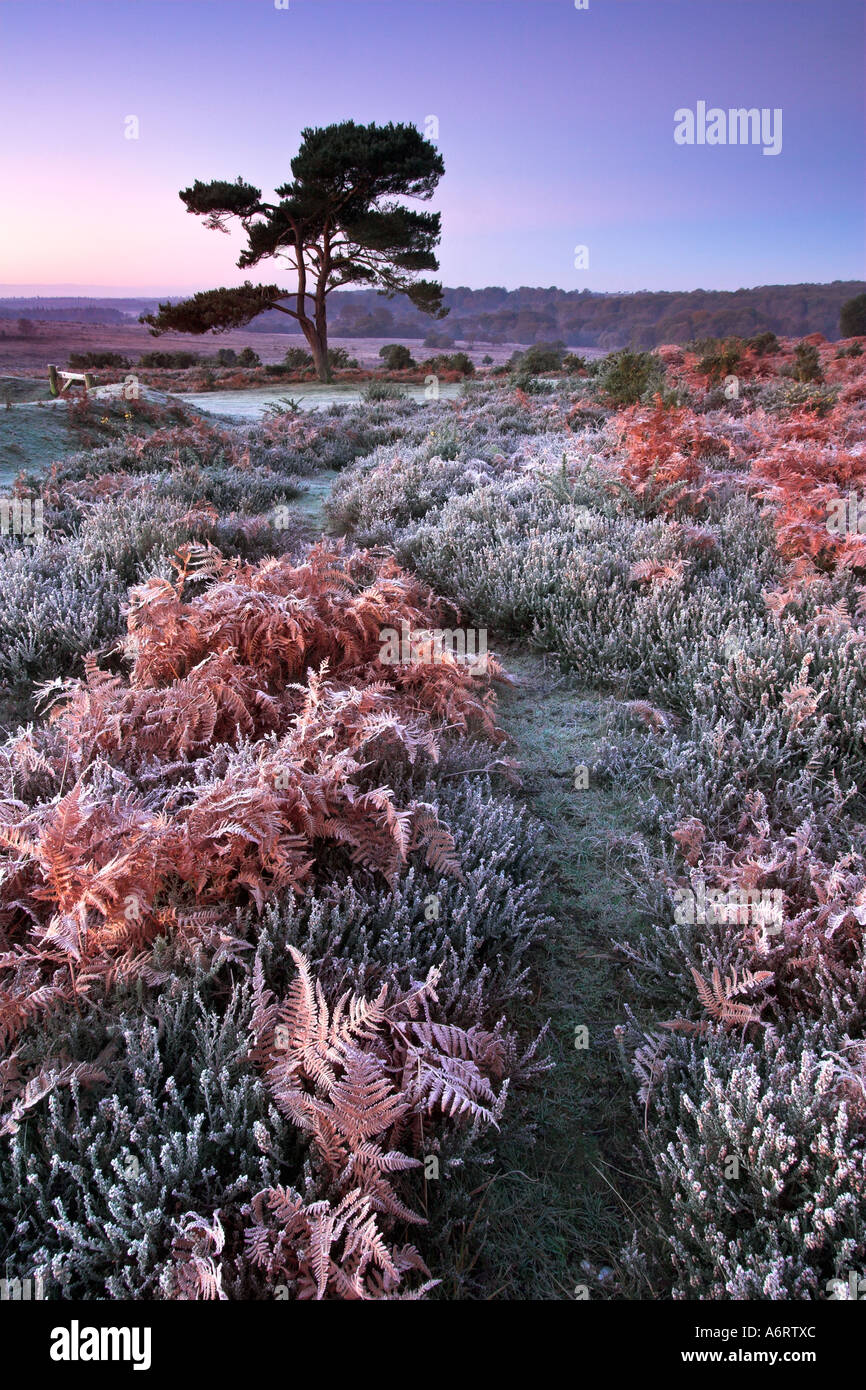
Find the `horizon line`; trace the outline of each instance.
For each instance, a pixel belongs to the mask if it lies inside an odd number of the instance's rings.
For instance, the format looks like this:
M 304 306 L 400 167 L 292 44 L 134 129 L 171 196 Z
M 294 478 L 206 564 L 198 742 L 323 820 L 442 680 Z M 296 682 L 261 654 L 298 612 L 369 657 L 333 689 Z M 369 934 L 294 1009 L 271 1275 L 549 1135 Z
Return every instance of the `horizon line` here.
M 154 289 L 146 287 L 105 286 L 69 283 L 54 283 L 0 282 L 0 298 L 35 298 L 146 299 L 193 295 L 202 291 L 190 289 Z M 567 288 L 559 285 L 522 285 L 510 290 L 501 285 L 489 284 L 481 286 L 443 285 L 443 291 L 459 289 L 477 293 L 493 289 L 504 289 L 506 293 L 517 293 L 520 289 L 539 290 L 555 290 L 567 294 L 588 294 L 595 297 L 614 296 L 634 296 L 642 294 L 677 294 L 686 295 L 696 293 L 733 294 L 764 289 L 810 285 L 825 287 L 837 284 L 866 285 L 866 279 L 836 277 L 831 280 L 778 281 L 738 286 L 735 290 L 697 285 L 690 289 L 651 289 L 647 287 L 632 290 L 610 289 Z M 369 293 L 372 286 L 354 290 L 336 289 L 333 293 Z M 296 289 L 286 289 L 286 298 L 296 295 Z

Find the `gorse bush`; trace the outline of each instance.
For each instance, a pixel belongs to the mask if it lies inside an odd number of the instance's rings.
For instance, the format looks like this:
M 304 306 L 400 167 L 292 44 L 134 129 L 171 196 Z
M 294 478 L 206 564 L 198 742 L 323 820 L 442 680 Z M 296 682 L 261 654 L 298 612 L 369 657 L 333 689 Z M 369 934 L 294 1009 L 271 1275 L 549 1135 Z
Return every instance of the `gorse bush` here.
M 339 369 L 358 368 L 358 360 L 352 357 L 344 347 L 328 348 L 328 362 L 331 369 Z
M 652 353 L 623 350 L 606 356 L 599 369 L 597 380 L 605 402 L 614 407 L 628 406 L 647 400 L 655 393 L 661 390 L 664 384 L 664 369 L 656 356 Z
M 805 382 L 822 381 L 823 377 L 817 348 L 812 344 L 803 342 L 796 346 L 794 360 L 788 367 L 783 368 L 783 373 L 789 373 L 798 382 Z
M 432 372 L 441 371 L 452 371 L 457 372 L 464 376 L 474 376 L 475 368 L 472 359 L 463 350 L 449 354 L 445 353 L 436 355 L 424 361 L 422 367 Z
M 698 371 L 706 377 L 709 384 L 715 384 L 728 375 L 736 372 L 742 357 L 742 344 L 735 339 L 730 339 L 709 345 L 698 365 Z
M 582 355 L 568 352 L 562 356 L 561 366 L 563 370 L 570 374 L 575 374 L 588 373 L 589 369 L 589 363 Z
M 776 334 L 771 331 L 765 331 L 746 340 L 746 345 L 756 353 L 759 357 L 777 352 L 780 345 Z

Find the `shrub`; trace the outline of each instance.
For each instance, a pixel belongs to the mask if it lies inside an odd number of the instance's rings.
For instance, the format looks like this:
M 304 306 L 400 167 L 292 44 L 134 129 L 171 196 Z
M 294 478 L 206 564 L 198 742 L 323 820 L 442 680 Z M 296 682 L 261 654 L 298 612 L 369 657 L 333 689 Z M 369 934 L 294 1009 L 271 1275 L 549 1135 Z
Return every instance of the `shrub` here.
M 358 360 L 350 356 L 346 348 L 342 347 L 337 347 L 328 349 L 328 361 L 330 368 L 334 370 L 341 369 L 349 369 L 358 368 L 359 365 Z
M 415 363 L 408 348 L 401 344 L 385 344 L 379 351 L 379 355 L 383 360 L 387 369 L 393 371 L 409 369 L 415 367 Z
M 658 357 L 648 352 L 635 352 L 625 349 L 608 355 L 603 359 L 598 372 L 599 387 L 607 403 L 615 407 L 629 406 L 646 400 L 663 389 L 665 379 L 664 369 Z
M 283 360 L 285 368 L 291 371 L 296 371 L 312 369 L 313 365 L 313 360 L 312 355 L 303 349 L 296 347 L 291 347 L 286 352 Z
M 421 365 L 432 372 L 440 371 L 456 371 L 465 376 L 473 376 L 475 371 L 474 364 L 465 352 L 458 352 L 451 354 L 441 354 L 428 359 Z
M 545 372 L 560 370 L 563 364 L 564 352 L 564 343 L 547 343 L 539 342 L 529 347 L 512 359 L 513 368 L 516 372 L 528 375 L 535 375 Z
M 761 407 L 770 412 L 786 415 L 793 411 L 802 410 L 811 412 L 819 418 L 824 418 L 832 411 L 838 400 L 839 393 L 838 389 L 811 382 L 789 382 L 784 385 L 772 385 L 762 391 L 760 398 Z
M 376 403 L 399 400 L 405 398 L 405 392 L 402 387 L 395 383 L 373 381 L 362 391 L 362 400 L 371 403 Z
M 583 374 L 588 372 L 588 364 L 585 358 L 578 354 L 567 352 L 562 359 L 562 369 L 570 375 L 576 375 Z
M 705 352 L 697 366 L 697 371 L 707 379 L 709 385 L 716 384 L 728 375 L 735 373 L 742 359 L 743 343 L 739 340 L 731 338 L 726 340 L 713 343 Z
M 253 368 L 261 366 L 261 360 L 259 356 L 251 347 L 247 346 L 240 353 L 237 359 L 238 365 L 243 368 Z
M 111 368 L 120 370 L 127 369 L 131 366 L 130 360 L 122 354 L 111 351 L 89 351 L 87 352 L 70 352 L 68 359 L 69 367 L 73 369 L 90 369 Z
M 539 379 L 529 374 L 519 372 L 511 377 L 511 384 L 526 395 L 543 396 L 554 395 L 556 388 L 554 383 Z
M 782 368 L 783 375 L 791 375 L 798 383 L 821 382 L 823 378 L 819 355 L 816 345 L 802 342 L 796 345 L 793 363 Z
M 760 357 L 777 353 L 780 348 L 779 340 L 774 332 L 766 330 L 746 340 L 746 346 Z
M 157 350 L 143 353 L 140 357 L 138 365 L 143 368 L 168 369 L 184 369 L 198 364 L 201 359 L 198 353 L 184 350 L 174 351 L 164 351 Z
M 427 347 L 443 349 L 447 349 L 454 346 L 455 342 L 454 336 L 446 329 L 441 329 L 431 328 L 423 339 L 423 345 Z

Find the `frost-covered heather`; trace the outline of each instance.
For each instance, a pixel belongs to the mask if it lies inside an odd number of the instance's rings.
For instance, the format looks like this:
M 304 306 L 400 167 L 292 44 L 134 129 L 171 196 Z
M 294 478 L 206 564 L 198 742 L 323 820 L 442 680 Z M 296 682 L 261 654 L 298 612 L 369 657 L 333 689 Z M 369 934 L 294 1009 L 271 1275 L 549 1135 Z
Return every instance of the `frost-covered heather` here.
M 181 652 L 166 653 L 165 598 L 174 595 L 181 639 L 198 612 L 179 578 L 178 549 L 204 567 L 188 593 L 220 571 L 222 601 L 234 606 L 230 646 L 194 662 L 190 678 L 211 683 L 176 718 L 177 740 L 166 764 L 157 755 L 160 721 L 142 721 L 144 763 L 135 760 L 135 735 L 108 731 L 102 752 L 80 767 L 71 743 L 54 763 L 65 725 L 12 735 L 0 753 L 7 808 L 15 817 L 58 813 L 58 851 L 68 866 L 79 810 L 97 834 L 78 867 L 86 879 L 106 853 L 109 877 L 125 860 L 119 843 L 131 828 L 143 851 L 143 819 L 159 835 L 184 816 L 177 796 L 210 798 L 220 822 L 212 865 L 225 866 L 217 841 L 228 835 L 243 859 L 250 835 L 239 827 L 258 819 L 271 886 L 242 870 L 230 906 L 209 904 L 198 882 L 182 888 L 177 857 L 163 865 L 170 878 L 124 899 L 135 911 L 122 913 L 115 887 L 81 902 L 73 954 L 114 943 L 125 958 L 91 993 L 92 980 L 65 1003 L 54 960 L 45 958 L 51 982 L 40 992 L 31 973 L 41 953 L 11 960 L 24 922 L 15 905 L 1 932 L 7 958 L 0 1003 L 6 1056 L 0 1063 L 0 1244 L 14 1252 L 14 1267 L 44 1277 L 48 1297 L 177 1297 L 190 1221 L 221 1222 L 229 1244 L 219 1279 L 231 1298 L 274 1298 L 274 1285 L 242 1253 L 256 1193 L 290 1186 L 312 1206 L 346 1195 L 318 1148 L 263 1077 L 261 989 L 290 997 L 296 974 L 289 952 L 299 946 L 334 1003 L 348 986 L 373 998 L 385 983 L 392 998 L 428 980 L 431 1025 L 447 1024 L 424 1056 L 448 1084 L 412 1113 L 408 1132 L 381 1135 L 389 1152 L 401 1145 L 400 1171 L 430 1150 L 446 1164 L 472 1151 L 485 1124 L 501 1119 L 509 1085 L 539 1065 L 509 1031 L 507 1014 L 529 993 L 527 951 L 542 934 L 540 837 L 521 808 L 493 786 L 510 767 L 493 745 L 455 737 L 463 678 L 458 670 L 427 673 L 434 709 L 439 689 L 450 722 L 438 764 L 421 715 L 375 707 L 357 710 L 348 691 L 313 682 L 295 733 L 314 742 L 288 766 L 313 789 L 303 829 L 318 869 L 315 887 L 304 892 L 299 833 L 273 844 L 274 786 L 261 784 L 261 758 L 274 751 L 241 735 L 292 700 L 283 666 L 302 637 L 334 666 L 341 657 L 357 686 L 359 632 L 349 619 L 344 651 L 327 616 L 339 555 L 318 556 L 321 595 L 282 594 L 273 574 L 227 563 L 191 540 L 252 560 L 287 543 L 267 521 L 275 502 L 292 499 L 297 472 L 279 471 L 206 439 L 199 462 L 193 440 L 150 440 L 123 465 L 117 445 L 74 459 L 47 480 L 47 533 L 36 547 L 6 540 L 2 559 L 18 585 L 4 612 L 11 679 L 28 690 L 36 679 L 75 675 L 78 660 L 96 649 L 102 668 L 125 669 L 118 641 L 133 584 L 151 577 L 153 660 L 168 660 L 150 696 L 171 705 L 183 685 Z M 378 654 L 378 603 L 394 602 L 408 583 L 391 565 L 380 592 L 356 605 L 354 579 L 342 597 Z M 8 823 L 3 838 L 6 885 L 16 878 L 10 854 L 28 856 L 24 877 L 46 883 L 46 866 Z M 252 658 L 251 640 L 275 688 L 251 697 L 233 654 Z M 65 941 L 75 877 L 60 872 L 55 923 Z M 423 1206 L 418 1176 L 399 1176 L 402 1201 Z M 191 951 L 168 926 L 178 913 L 200 939 Z M 113 688 L 93 663 L 87 667 L 97 703 Z M 328 751 L 335 727 L 364 751 Z M 352 1181 L 379 1194 L 374 1170 L 359 1166 Z M 207 719 L 214 700 L 226 705 L 218 739 Z M 299 872 L 295 890 L 274 886 L 292 863 Z M 363 845 L 348 824 L 354 814 L 369 817 Z M 134 643 L 142 643 L 142 590 L 138 590 Z M 340 824 L 339 787 L 355 774 L 345 796 L 346 826 Z M 129 699 L 148 701 L 140 671 Z M 382 872 L 390 845 L 401 872 Z M 466 687 L 467 708 L 486 709 Z M 409 809 L 393 811 L 392 798 L 405 796 Z M 195 759 L 186 745 L 196 719 Z M 416 825 L 425 855 L 412 853 Z M 138 869 L 156 867 L 145 850 Z M 375 1220 L 387 1221 L 378 1194 Z M 320 701 L 337 701 L 325 718 Z
M 545 861 L 540 832 L 522 808 L 484 775 L 467 777 L 467 772 L 496 762 L 485 745 L 462 742 L 449 746 L 437 767 L 418 768 L 413 775 L 394 767 L 390 782 L 400 797 L 415 796 L 434 806 L 454 837 L 466 880 L 450 880 L 417 866 L 408 870 L 393 889 L 347 883 L 332 886 L 329 893 L 294 902 L 285 898 L 266 911 L 262 940 L 270 943 L 272 969 L 285 962 L 287 945 L 303 947 L 321 978 L 370 989 L 390 975 L 403 986 L 423 977 L 432 964 L 443 968 L 437 991 L 444 1014 L 481 1023 L 485 1016 L 507 1012 L 527 989 L 527 952 L 544 928 L 540 900 Z
M 255 557 L 269 551 L 284 549 L 300 541 L 300 523 L 276 529 L 276 517 L 227 508 L 218 513 L 212 502 L 202 505 L 152 487 L 83 508 L 68 499 L 63 509 L 46 511 L 46 534 L 35 545 L 24 545 L 15 538 L 0 538 L 0 678 L 19 713 L 32 713 L 33 692 L 40 683 L 76 673 L 85 654 L 114 644 L 122 630 L 124 606 L 129 586 L 150 574 L 170 574 L 169 556 L 186 540 L 213 542 L 225 553 Z M 233 501 L 249 500 L 242 487 Z M 290 497 L 293 490 L 281 487 L 278 494 Z
M 72 534 L 54 539 L 50 533 L 32 547 L 6 537 L 0 544 L 0 677 L 7 686 L 22 688 L 73 671 L 75 660 L 117 638 L 121 625 L 121 610 L 129 585 L 139 574 L 161 568 L 171 551 L 191 535 L 203 536 L 214 530 L 211 518 L 175 501 L 142 497 L 130 503 L 110 501 L 97 506 Z
M 165 938 L 153 948 L 144 1013 L 135 990 L 120 990 L 111 1010 L 65 1011 L 19 1040 L 21 1064 L 28 1070 L 95 1059 L 105 1050 L 113 1085 L 61 1086 L 27 1116 L 27 1124 L 0 1141 L 0 1231 L 5 1248 L 15 1250 L 15 1267 L 44 1274 L 48 1298 L 160 1298 L 170 1289 L 171 1248 L 182 1212 L 222 1210 L 226 1225 L 260 1189 L 283 1183 L 319 1196 L 297 1129 L 280 1116 L 250 1056 L 250 978 L 217 956 L 193 971 Z M 370 997 L 387 981 L 398 988 L 424 978 L 431 963 L 444 967 L 438 991 L 443 1017 L 454 1023 L 490 1025 L 527 990 L 525 952 L 546 925 L 538 907 L 541 871 L 537 831 L 511 798 L 493 792 L 487 779 L 464 776 L 490 748 L 453 745 L 439 766 L 411 775 L 412 791 L 437 805 L 455 837 L 467 876 L 461 884 L 417 867 L 408 869 L 393 887 L 357 879 L 335 882 L 327 893 L 274 901 L 261 917 L 253 911 L 235 913 L 230 930 L 249 941 L 269 987 L 282 994 L 294 973 L 287 948 L 302 947 L 327 989 L 365 988 Z M 233 1297 L 274 1298 L 274 1288 L 246 1267 L 227 1288 Z M 442 1135 L 441 1160 L 467 1152 L 468 1135 Z M 411 1174 L 409 1196 L 417 1204 L 422 1180 Z M 411 1238 L 424 1249 L 425 1229 L 415 1228 Z
M 404 529 L 413 535 L 418 521 L 436 519 L 450 499 L 474 493 L 487 484 L 497 483 L 507 495 L 525 471 L 539 477 L 575 469 L 601 455 L 603 440 L 599 433 L 584 432 L 577 436 L 566 429 L 551 430 L 521 408 L 516 422 L 526 424 L 526 433 L 509 429 L 512 407 L 499 391 L 482 398 L 483 407 L 466 422 L 430 429 L 418 443 L 406 438 L 395 444 L 381 447 L 359 461 L 337 481 L 325 510 L 334 531 L 349 531 L 359 543 L 385 543 L 399 545 Z M 558 478 L 549 479 L 555 487 Z
M 732 408 L 688 354 L 668 352 L 669 384 L 680 392 L 669 408 L 630 405 L 602 425 L 579 405 L 571 413 L 572 435 L 537 433 L 485 471 L 466 453 L 463 475 L 416 450 L 398 467 L 398 450 L 361 461 L 344 476 L 335 499 L 335 518 L 393 546 L 401 560 L 458 603 L 471 621 L 552 652 L 589 685 L 600 685 L 623 699 L 622 732 L 609 741 L 594 771 L 630 788 L 646 822 L 643 844 L 635 845 L 634 881 L 648 918 L 643 946 L 628 948 L 647 1004 L 640 1026 L 629 1022 L 623 1035 L 635 1064 L 650 1162 L 658 1180 L 661 1245 L 654 1271 L 681 1298 L 827 1298 L 830 1281 L 866 1260 L 866 1186 L 862 1059 L 852 1051 L 866 1025 L 866 850 L 862 790 L 866 767 L 866 553 L 857 534 L 834 538 L 825 526 L 830 504 L 863 483 L 865 420 L 860 359 L 838 359 L 821 348 L 822 386 L 778 374 L 795 356 L 785 344 L 775 365 L 745 362 L 745 389 Z M 784 919 L 770 932 L 739 921 L 676 923 L 674 891 L 698 873 L 715 889 L 783 891 Z M 741 1165 L 737 1181 L 724 1176 L 731 1157 Z
M 646 917 L 642 940 L 623 945 L 640 1005 L 619 1020 L 624 1063 L 635 1083 L 635 1143 L 644 1153 L 654 1212 L 622 1257 L 673 1298 L 821 1299 L 866 1262 L 866 816 L 866 552 L 860 535 L 828 532 L 827 510 L 854 489 L 866 497 L 864 360 L 810 340 L 818 359 L 788 343 L 741 347 L 736 397 L 724 394 L 726 353 L 663 348 L 653 362 L 621 360 L 549 388 L 533 379 L 471 384 L 457 402 L 385 402 L 306 415 L 283 413 L 249 428 L 184 425 L 64 459 L 45 483 L 47 539 L 33 547 L 1 543 L 0 664 L 11 685 L 73 673 L 84 653 L 116 642 L 128 587 L 150 574 L 168 575 L 170 552 L 192 538 L 250 558 L 297 543 L 299 532 L 276 536 L 266 518 L 321 469 L 343 469 L 326 509 L 330 529 L 388 550 L 481 627 L 554 654 L 585 683 L 619 699 L 619 720 L 591 772 L 632 795 L 642 833 L 631 838 L 633 890 Z M 36 1105 L 0 1151 L 0 1226 L 8 1243 L 74 1297 L 168 1296 L 179 1213 L 239 1212 L 257 1190 L 282 1184 L 318 1197 L 310 1156 L 248 1059 L 251 1000 L 242 964 L 245 943 L 279 999 L 294 976 L 287 952 L 300 946 L 327 991 L 409 985 L 440 965 L 440 1015 L 456 1027 L 499 1028 L 527 999 L 544 869 L 537 830 L 501 786 L 499 750 L 452 738 L 439 761 L 384 760 L 397 803 L 427 802 L 453 836 L 465 878 L 440 876 L 418 860 L 388 884 L 367 872 L 347 875 L 338 855 L 312 893 L 232 908 L 226 944 L 194 964 L 164 936 L 151 944 L 142 986 L 81 1017 L 67 1010 L 20 1035 L 23 1069 L 93 1060 L 108 1047 L 113 1087 L 72 1079 Z M 677 919 L 681 892 L 700 881 L 713 891 L 782 893 L 782 919 L 768 930 L 749 920 Z M 20 805 L 52 794 L 37 761 L 12 740 L 3 751 L 3 784 Z M 231 1297 L 273 1296 L 240 1265 L 224 1277 Z M 444 1132 L 441 1153 L 460 1155 L 469 1138 Z M 116 773 L 102 768 L 96 779 L 106 795 Z
M 674 1268 L 673 1297 L 680 1299 L 823 1299 L 833 1296 L 832 1280 L 847 1285 L 849 1271 L 864 1268 L 866 1245 L 863 1217 L 866 1152 L 862 1105 L 847 1099 L 839 1066 L 830 1053 L 846 1043 L 833 1024 L 803 1028 L 795 1022 L 783 1038 L 771 1034 L 751 1043 L 717 1034 L 699 1042 L 670 1038 L 651 1091 L 647 1143 L 660 1188 L 659 1212 Z
M 126 437 L 95 449 L 80 451 L 54 464 L 45 477 L 23 476 L 20 485 L 23 495 L 42 498 L 44 511 L 43 536 L 34 545 L 13 537 L 0 537 L 0 679 L 12 694 L 11 708 L 19 714 L 33 713 L 32 689 L 41 682 L 77 673 L 82 656 L 115 642 L 122 629 L 122 609 L 129 586 L 152 573 L 170 574 L 169 557 L 184 540 L 210 541 L 226 553 L 252 557 L 297 546 L 304 529 L 291 504 L 303 494 L 304 484 L 288 465 L 286 451 L 273 464 L 254 460 L 242 434 L 198 424 L 161 427 L 148 436 Z M 301 459 L 302 472 L 315 472 L 315 461 Z
M 55 1090 L 18 1131 L 0 1141 L 0 1219 L 8 1268 L 43 1274 L 47 1298 L 159 1298 L 161 1280 L 167 1276 L 176 1214 L 250 1200 L 256 1191 L 286 1177 L 302 1183 L 302 1156 L 291 1126 L 280 1117 L 249 1057 L 250 988 L 240 983 L 225 1003 L 214 980 L 201 973 L 163 989 L 157 1010 L 143 1011 L 135 997 L 119 997 L 106 1020 L 69 1014 L 47 1028 L 35 1046 L 48 1061 L 63 1045 L 68 1058 L 92 1060 L 102 1053 L 113 1059 L 111 1088 L 96 1084 Z

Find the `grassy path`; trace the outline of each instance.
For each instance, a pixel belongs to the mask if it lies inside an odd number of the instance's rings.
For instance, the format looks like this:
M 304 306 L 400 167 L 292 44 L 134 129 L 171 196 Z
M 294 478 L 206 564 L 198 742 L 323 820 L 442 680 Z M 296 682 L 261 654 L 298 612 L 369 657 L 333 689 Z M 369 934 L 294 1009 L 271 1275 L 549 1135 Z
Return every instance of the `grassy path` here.
M 639 1171 L 633 1082 L 623 1074 L 613 1032 L 634 989 L 612 942 L 637 936 L 638 918 L 623 878 L 624 842 L 634 829 L 631 800 L 609 784 L 575 788 L 575 767 L 592 763 L 598 746 L 610 731 L 615 706 L 562 674 L 553 658 L 492 643 L 514 683 L 499 691 L 498 721 L 513 741 L 510 751 L 521 763 L 522 796 L 545 829 L 551 859 L 544 908 L 555 923 L 533 962 L 536 991 L 520 1016 L 510 1018 L 524 1037 L 534 1036 L 549 1021 L 546 1048 L 555 1066 L 532 1085 L 511 1095 L 504 1132 L 495 1146 L 494 1165 L 472 1173 L 471 1213 L 451 1208 L 450 1276 L 444 1277 L 438 1295 L 446 1299 L 574 1299 L 576 1285 L 586 1285 L 591 1298 L 652 1296 L 623 1269 L 618 1253 L 646 1218 L 647 1180 Z M 317 527 L 331 478 L 299 502 L 308 520 Z
M 293 508 L 300 513 L 318 539 L 320 534 L 326 540 L 323 506 L 330 494 L 335 482 L 340 476 L 339 470 L 322 469 L 315 474 L 301 479 L 301 485 L 304 489 L 303 494 L 292 503 Z
M 504 650 L 502 661 L 517 683 L 500 696 L 499 721 L 515 742 L 528 806 L 544 824 L 552 859 L 545 904 L 556 925 L 535 961 L 537 992 L 519 1023 L 530 1033 L 550 1018 L 548 1049 L 556 1066 L 520 1097 L 512 1097 L 511 1126 L 497 1148 L 495 1174 L 480 1179 L 478 1221 L 487 1230 L 479 1252 L 477 1239 L 456 1250 L 455 1286 L 443 1288 L 444 1297 L 474 1297 L 525 1299 L 572 1299 L 576 1284 L 587 1284 L 590 1297 L 646 1297 L 648 1291 L 635 1288 L 619 1265 L 618 1252 L 643 1220 L 648 1187 L 636 1170 L 637 1127 L 631 1100 L 634 1088 L 621 1072 L 613 1032 L 631 988 L 611 941 L 632 936 L 638 922 L 619 873 L 622 841 L 629 832 L 629 803 L 608 785 L 575 789 L 575 766 L 592 762 L 596 746 L 609 730 L 613 705 L 573 685 L 546 657 Z M 580 1029 L 587 1029 L 588 1046 L 579 1048 Z M 534 1144 L 525 1127 L 535 1127 Z

